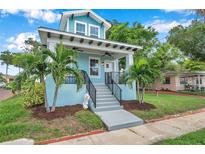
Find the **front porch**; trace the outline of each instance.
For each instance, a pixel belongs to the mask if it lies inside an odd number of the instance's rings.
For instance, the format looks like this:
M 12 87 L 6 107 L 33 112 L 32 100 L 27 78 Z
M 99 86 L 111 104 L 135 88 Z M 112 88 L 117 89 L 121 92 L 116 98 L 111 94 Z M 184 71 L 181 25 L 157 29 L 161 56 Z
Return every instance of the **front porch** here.
M 84 96 L 88 92 L 95 107 L 96 105 L 96 94 L 97 96 L 96 87 L 98 85 L 107 85 L 111 92 L 115 97 L 120 104 L 120 100 L 132 100 L 136 99 L 136 87 L 134 81 L 132 88 L 129 87 L 123 83 L 121 83 L 113 78 L 109 81 L 111 83 L 106 83 L 105 74 L 109 72 L 119 72 L 119 59 L 125 57 L 126 59 L 126 66 L 124 70 L 127 70 L 133 63 L 133 53 L 142 47 L 108 40 L 105 39 L 93 38 L 87 36 L 74 34 L 74 33 L 67 32 L 46 28 L 40 27 L 39 30 L 41 41 L 48 48 L 54 52 L 56 44 L 61 42 L 68 48 L 75 49 L 78 53 L 77 60 L 78 68 L 86 73 L 85 84 L 81 90 L 77 92 L 76 90 L 77 88 L 72 78 L 68 79 L 61 87 L 59 91 L 59 95 L 57 101 L 57 105 L 61 106 L 73 104 L 82 104 Z M 46 89 L 49 97 L 48 101 L 51 106 L 53 91 L 55 84 L 51 76 L 48 76 L 46 82 Z M 73 97 L 70 100 L 69 97 Z
M 183 73 L 183 74 L 179 76 L 180 88 L 179 90 L 194 91 L 205 91 L 205 72 L 195 72 L 193 73 Z

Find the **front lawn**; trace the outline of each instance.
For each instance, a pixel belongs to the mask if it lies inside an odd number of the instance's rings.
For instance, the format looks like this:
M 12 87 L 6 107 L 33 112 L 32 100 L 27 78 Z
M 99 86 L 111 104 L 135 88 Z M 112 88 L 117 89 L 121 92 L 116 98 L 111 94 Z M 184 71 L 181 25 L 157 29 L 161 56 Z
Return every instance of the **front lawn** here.
M 205 145 L 205 129 L 202 129 L 195 132 L 192 132 L 182 136 L 178 137 L 174 139 L 168 139 L 157 143 L 155 144 L 164 145 Z
M 137 109 L 131 110 L 129 110 L 129 111 L 145 120 L 155 119 L 158 118 L 162 117 L 166 115 L 170 115 L 179 113 L 191 110 L 195 110 L 200 108 L 204 108 L 205 106 L 205 99 L 201 98 L 197 98 L 196 96 L 181 96 L 169 94 L 159 94 L 159 96 L 157 96 L 154 94 L 150 93 L 146 93 L 145 98 L 145 102 L 152 104 L 157 108 L 149 110 L 144 111 L 136 110 Z
M 53 138 L 71 135 L 86 132 L 97 129 L 104 129 L 104 126 L 102 122 L 99 117 L 98 117 L 93 113 L 89 111 L 82 110 L 77 112 L 73 115 L 68 114 L 66 117 L 57 118 L 50 120 L 35 118 L 33 117 L 31 109 L 24 108 L 23 103 L 23 96 L 15 96 L 7 100 L 0 102 L 0 142 L 11 140 L 19 138 L 31 138 L 37 141 Z

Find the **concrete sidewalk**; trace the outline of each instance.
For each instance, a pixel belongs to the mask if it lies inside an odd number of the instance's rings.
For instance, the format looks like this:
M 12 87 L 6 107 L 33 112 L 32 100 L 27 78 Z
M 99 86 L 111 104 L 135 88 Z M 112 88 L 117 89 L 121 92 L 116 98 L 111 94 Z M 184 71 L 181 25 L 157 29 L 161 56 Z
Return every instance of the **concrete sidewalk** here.
M 190 132 L 198 130 L 202 128 L 205 128 L 205 112 L 200 112 L 202 113 L 198 113 L 191 115 L 187 115 L 187 116 L 170 119 L 146 124 L 139 126 L 109 132 L 105 132 L 105 133 L 87 136 L 79 138 L 61 142 L 53 143 L 54 144 L 63 144 L 67 145 L 74 144 L 84 144 L 86 145 L 91 144 L 96 145 L 94 144 L 100 145 L 105 144 L 103 145 L 115 144 L 119 145 L 120 144 L 152 144 L 161 140 L 169 138 L 174 138 Z

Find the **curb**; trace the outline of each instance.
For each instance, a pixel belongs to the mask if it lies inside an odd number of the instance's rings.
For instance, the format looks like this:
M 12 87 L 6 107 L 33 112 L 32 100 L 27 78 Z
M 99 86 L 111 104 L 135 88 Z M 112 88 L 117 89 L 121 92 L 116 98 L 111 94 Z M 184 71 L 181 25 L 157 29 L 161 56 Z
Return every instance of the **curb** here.
M 186 116 L 195 114 L 205 112 L 205 108 L 196 110 L 192 111 L 189 111 L 177 114 L 173 115 L 171 115 L 164 117 L 156 119 L 149 120 L 145 120 L 145 123 L 152 123 L 165 120 L 176 118 Z
M 81 134 L 74 135 L 70 136 L 66 136 L 58 138 L 55 138 L 47 140 L 36 142 L 35 141 L 35 145 L 44 145 L 53 143 L 65 141 L 73 139 L 82 137 L 92 135 L 98 134 L 106 132 L 105 130 L 96 130 L 94 131 L 93 131 Z

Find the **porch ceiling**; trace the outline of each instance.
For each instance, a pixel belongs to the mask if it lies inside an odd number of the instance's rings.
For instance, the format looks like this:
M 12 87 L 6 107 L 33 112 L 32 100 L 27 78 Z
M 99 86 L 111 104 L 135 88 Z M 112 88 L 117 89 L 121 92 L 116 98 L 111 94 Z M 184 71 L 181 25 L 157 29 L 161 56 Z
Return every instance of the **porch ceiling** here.
M 67 46 L 81 50 L 97 51 L 106 52 L 116 53 L 127 54 L 136 52 L 137 50 L 142 48 L 142 47 L 134 45 L 132 45 L 124 43 L 116 42 L 108 40 L 96 38 L 92 38 L 87 36 L 82 36 L 72 33 L 61 31 L 53 29 L 46 28 L 44 27 L 40 27 L 38 30 L 42 44 L 47 45 L 48 42 L 59 43 L 57 42 L 61 41 Z

